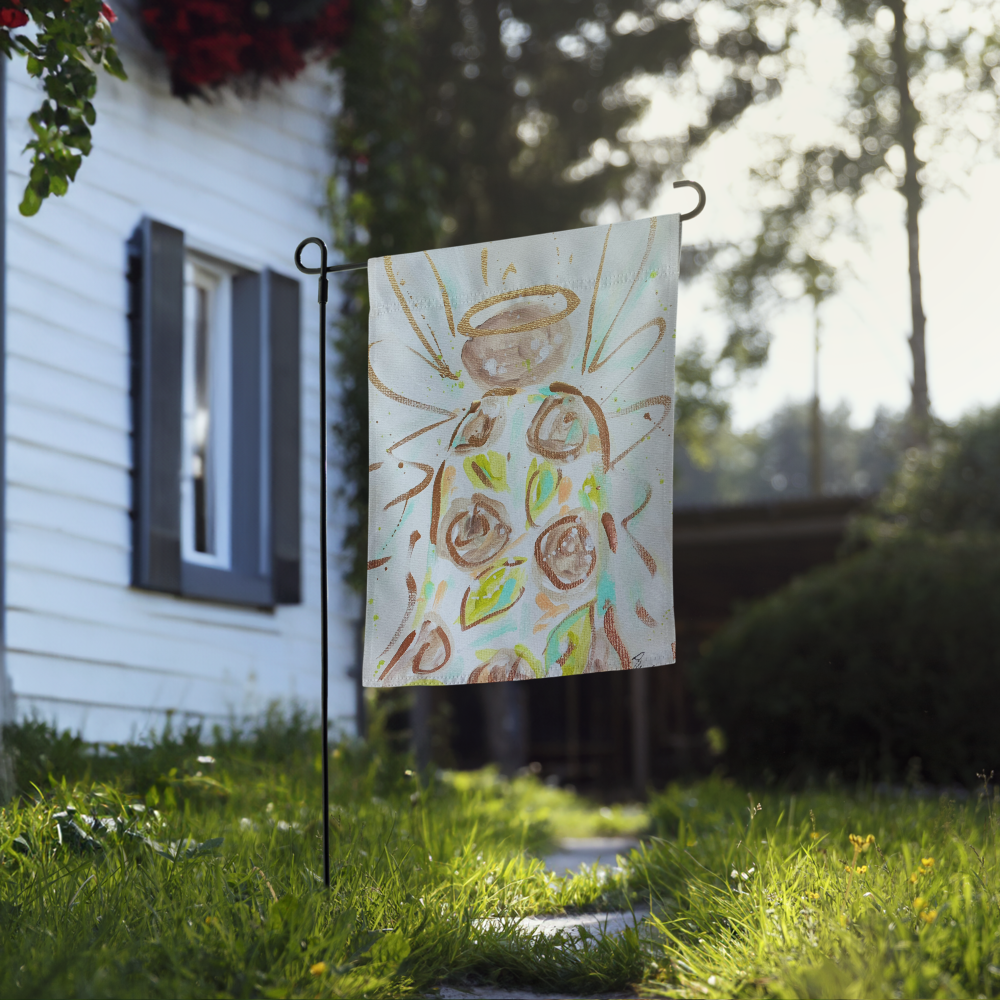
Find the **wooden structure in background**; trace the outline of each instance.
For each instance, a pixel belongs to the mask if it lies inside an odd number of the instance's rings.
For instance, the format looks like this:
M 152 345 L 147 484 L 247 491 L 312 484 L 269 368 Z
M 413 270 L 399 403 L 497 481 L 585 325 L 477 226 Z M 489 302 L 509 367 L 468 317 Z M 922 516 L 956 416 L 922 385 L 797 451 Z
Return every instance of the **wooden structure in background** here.
M 674 522 L 674 570 L 678 652 L 677 664 L 644 670 L 535 681 L 530 683 L 481 685 L 423 689 L 436 733 L 434 756 L 441 764 L 469 769 L 495 760 L 509 773 L 529 761 L 540 763 L 542 773 L 607 798 L 642 794 L 650 781 L 656 785 L 707 762 L 702 727 L 686 689 L 684 671 L 697 657 L 702 644 L 728 620 L 737 604 L 763 597 L 811 568 L 833 561 L 843 541 L 849 519 L 864 503 L 858 497 L 838 497 L 677 511 Z

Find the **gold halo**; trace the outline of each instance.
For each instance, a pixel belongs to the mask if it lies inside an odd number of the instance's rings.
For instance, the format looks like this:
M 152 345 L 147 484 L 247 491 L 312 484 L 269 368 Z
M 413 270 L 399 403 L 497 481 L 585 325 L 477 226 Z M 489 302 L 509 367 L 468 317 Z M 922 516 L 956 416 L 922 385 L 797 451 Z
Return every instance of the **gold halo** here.
M 566 318 L 576 309 L 580 302 L 579 296 L 568 289 L 553 285 L 541 285 L 524 289 L 507 291 L 491 297 L 477 304 L 468 310 L 460 321 L 457 328 L 458 332 L 468 337 L 521 333 L 549 326 Z M 525 297 L 562 294 L 567 304 L 563 311 L 557 314 L 498 329 L 480 330 L 471 326 L 471 319 L 480 312 L 498 303 Z

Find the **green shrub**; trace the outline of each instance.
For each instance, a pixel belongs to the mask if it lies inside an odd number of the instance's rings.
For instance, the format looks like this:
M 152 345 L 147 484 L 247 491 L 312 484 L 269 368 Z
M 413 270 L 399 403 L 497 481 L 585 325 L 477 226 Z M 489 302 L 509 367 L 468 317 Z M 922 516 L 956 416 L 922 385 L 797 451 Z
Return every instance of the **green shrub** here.
M 893 481 L 882 493 L 876 505 L 876 517 L 880 520 L 883 534 L 915 529 L 944 533 L 960 530 L 977 531 L 1000 529 L 1000 407 L 967 415 L 954 428 L 941 426 L 932 448 L 925 450 L 914 448 L 908 450 Z
M 949 538 L 911 535 L 870 549 L 808 575 L 738 615 L 713 641 L 692 676 L 709 722 L 725 732 L 728 764 L 736 773 L 800 778 L 838 773 L 841 777 L 895 780 L 916 772 L 918 758 L 923 777 L 935 783 L 975 783 L 977 771 L 1000 769 L 1000 730 L 995 715 L 1000 696 L 1000 539 L 990 536 Z

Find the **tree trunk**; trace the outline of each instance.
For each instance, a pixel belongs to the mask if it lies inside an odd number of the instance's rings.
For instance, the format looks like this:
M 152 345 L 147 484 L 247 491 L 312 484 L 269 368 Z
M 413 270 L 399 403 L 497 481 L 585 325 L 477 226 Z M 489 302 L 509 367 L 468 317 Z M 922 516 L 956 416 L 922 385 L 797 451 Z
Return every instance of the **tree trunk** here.
M 431 763 L 431 718 L 433 710 L 433 691 L 431 687 L 415 686 L 412 690 L 412 697 L 410 714 L 412 750 L 416 768 L 421 773 L 427 772 Z
M 530 745 L 529 739 L 527 691 L 523 682 L 506 681 L 482 685 L 481 694 L 486 726 L 486 740 L 490 761 L 499 765 L 501 772 L 509 778 L 527 764 Z
M 922 203 L 922 192 L 918 172 L 923 165 L 917 158 L 915 148 L 915 133 L 920 117 L 913 103 L 909 88 L 909 56 L 905 42 L 905 0 L 887 0 L 894 17 L 894 31 L 891 49 L 896 68 L 896 83 L 899 96 L 900 121 L 897 136 L 905 154 L 905 173 L 901 188 L 906 203 L 912 331 L 909 342 L 913 360 L 912 394 L 910 420 L 912 437 L 915 444 L 927 445 L 929 432 L 929 400 L 926 364 L 925 333 L 926 318 L 923 311 L 919 251 L 919 235 L 918 218 Z
M 818 308 L 814 303 L 814 347 L 813 370 L 814 391 L 811 411 L 810 434 L 810 486 L 812 495 L 817 497 L 822 495 L 823 478 L 822 455 L 822 417 L 819 388 L 819 367 L 820 333 Z

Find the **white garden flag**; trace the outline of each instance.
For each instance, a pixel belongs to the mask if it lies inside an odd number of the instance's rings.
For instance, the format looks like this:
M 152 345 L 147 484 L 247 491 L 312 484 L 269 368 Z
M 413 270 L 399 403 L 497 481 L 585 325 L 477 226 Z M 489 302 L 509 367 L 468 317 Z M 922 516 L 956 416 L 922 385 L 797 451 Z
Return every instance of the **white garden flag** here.
M 370 516 L 363 681 L 370 686 L 507 681 L 672 664 L 675 635 L 672 584 L 672 496 L 674 363 L 680 220 L 676 215 L 369 261 Z

